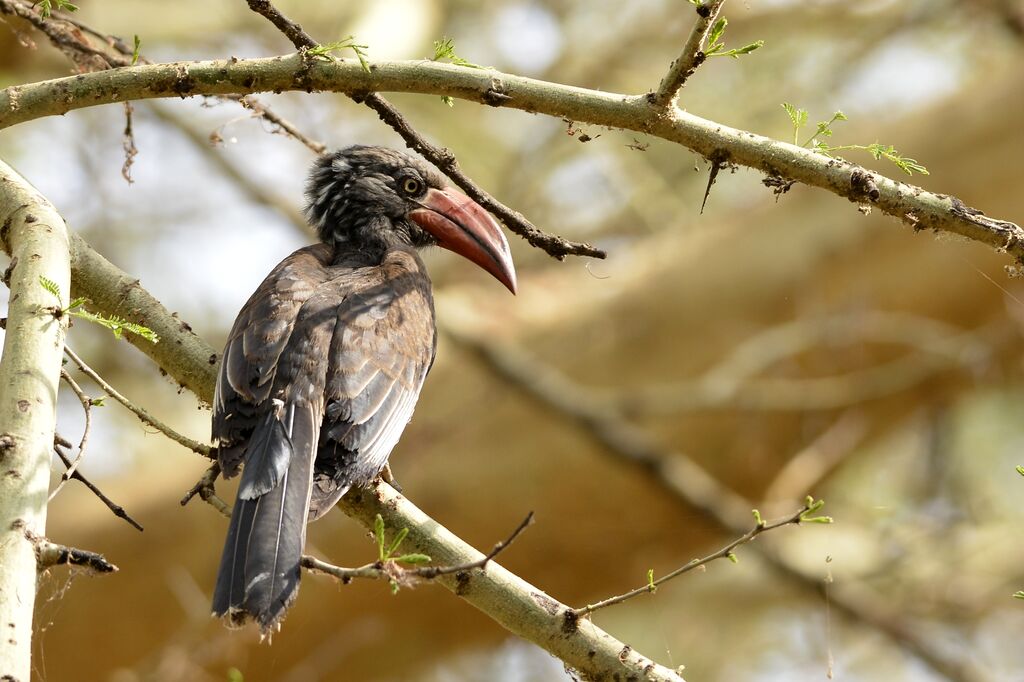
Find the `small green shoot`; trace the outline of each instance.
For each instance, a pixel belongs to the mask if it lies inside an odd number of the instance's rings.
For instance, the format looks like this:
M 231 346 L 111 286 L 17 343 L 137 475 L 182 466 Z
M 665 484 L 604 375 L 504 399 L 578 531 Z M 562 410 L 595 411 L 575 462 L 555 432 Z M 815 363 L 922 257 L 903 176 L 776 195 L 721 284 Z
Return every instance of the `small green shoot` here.
M 737 555 L 733 552 L 729 552 L 725 555 L 727 559 L 734 564 L 738 564 L 739 563 L 739 559 Z
M 458 56 L 455 52 L 454 40 L 452 38 L 444 37 L 440 40 L 433 41 L 434 54 L 430 61 L 441 61 L 446 60 L 454 65 L 477 69 L 489 68 L 468 61 Z M 445 95 L 440 98 L 447 106 L 454 107 L 454 99 L 450 96 Z
M 38 6 L 40 16 L 44 19 L 50 18 L 53 10 L 60 10 L 70 12 L 74 12 L 78 10 L 78 6 L 67 0 L 39 0 L 34 6 Z
M 159 336 L 148 327 L 128 321 L 118 316 L 105 316 L 88 311 L 83 307 L 87 300 L 84 296 L 72 300 L 67 308 L 55 309 L 57 316 L 70 315 L 99 325 L 111 331 L 116 338 L 120 339 L 126 331 L 146 339 L 152 343 L 159 343 Z M 39 280 L 42 287 L 60 301 L 60 294 L 59 287 L 53 280 L 40 276 Z
M 428 563 L 432 560 L 430 556 L 418 553 L 412 553 L 394 556 L 395 553 L 408 534 L 408 528 L 401 529 L 390 542 L 387 542 L 384 521 L 380 514 L 377 514 L 374 521 L 374 535 L 378 550 L 378 563 L 383 564 L 387 562 L 415 565 Z M 397 593 L 399 586 L 398 581 L 392 580 L 390 582 L 392 593 Z
M 652 568 L 647 570 L 647 588 L 650 593 L 654 593 L 658 590 L 654 580 L 654 569 Z
M 712 27 L 707 39 L 707 47 L 703 52 L 706 57 L 728 56 L 737 59 L 742 55 L 748 54 L 764 46 L 764 40 L 759 40 L 739 48 L 726 50 L 725 45 L 721 40 L 724 35 L 728 22 L 726 18 L 720 17 Z
M 760 513 L 758 509 L 753 509 L 752 513 L 755 520 L 755 523 L 758 528 L 763 528 L 766 524 Z
M 243 673 L 237 668 L 233 667 L 228 669 L 227 674 L 227 682 L 244 682 Z
M 1013 594 L 1013 598 L 1024 600 L 1024 591 L 1018 591 Z
M 357 44 L 353 35 L 350 35 L 339 41 L 318 45 L 307 50 L 306 54 L 315 57 L 319 57 L 331 60 L 335 59 L 331 53 L 338 50 L 351 49 L 357 58 L 363 70 L 367 73 L 371 72 L 366 56 L 367 45 Z
M 440 40 L 433 41 L 434 55 L 431 60 L 436 61 L 447 60 L 454 65 L 477 69 L 489 68 L 468 61 L 458 56 L 455 52 L 454 42 L 452 38 L 445 37 Z
M 132 57 L 131 61 L 131 65 L 134 66 L 137 64 L 140 57 L 141 40 L 138 35 L 134 35 L 134 45 Z
M 902 156 L 894 146 L 875 143 L 868 145 L 843 145 L 833 146 L 820 138 L 833 136 L 832 123 L 849 120 L 842 111 L 836 111 L 829 120 L 818 122 L 814 133 L 802 145 L 799 141 L 800 130 L 808 124 L 808 110 L 798 108 L 787 102 L 783 102 L 781 106 L 785 109 L 793 127 L 793 144 L 816 151 L 830 157 L 836 157 L 838 152 L 850 150 L 866 151 L 876 159 L 884 159 L 892 163 L 910 176 L 915 172 L 924 175 L 929 175 L 928 169 L 914 159 Z
M 828 524 L 833 523 L 833 518 L 828 516 L 811 516 L 816 512 L 822 508 L 825 504 L 824 500 L 815 500 L 809 495 L 805 500 L 805 511 L 800 515 L 799 520 L 802 523 L 819 523 Z
M 1024 476 L 1024 466 L 1018 465 L 1016 468 L 1017 473 L 1023 476 Z

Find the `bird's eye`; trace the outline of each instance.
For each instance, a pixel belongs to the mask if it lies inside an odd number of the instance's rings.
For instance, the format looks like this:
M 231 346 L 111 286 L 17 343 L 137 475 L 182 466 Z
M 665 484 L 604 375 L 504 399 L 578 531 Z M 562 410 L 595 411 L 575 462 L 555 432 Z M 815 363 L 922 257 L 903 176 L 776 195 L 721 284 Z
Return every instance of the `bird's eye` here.
M 417 195 L 421 190 L 421 182 L 414 178 L 406 178 L 402 183 L 402 190 L 409 195 Z

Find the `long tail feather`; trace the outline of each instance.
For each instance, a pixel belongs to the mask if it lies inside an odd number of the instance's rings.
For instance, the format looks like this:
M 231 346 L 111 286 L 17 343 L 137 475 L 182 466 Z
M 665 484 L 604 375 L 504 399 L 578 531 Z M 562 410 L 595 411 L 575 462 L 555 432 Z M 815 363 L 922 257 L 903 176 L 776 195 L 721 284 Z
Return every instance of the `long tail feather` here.
M 245 486 L 246 473 L 233 511 L 214 594 L 213 613 L 218 616 L 227 616 L 233 625 L 241 625 L 252 618 L 265 633 L 277 624 L 295 598 L 299 584 L 301 555 L 304 546 L 312 480 L 312 464 L 316 451 L 319 426 L 313 408 L 288 405 L 280 414 L 281 420 L 270 428 L 257 428 L 247 448 L 246 466 L 279 467 L 272 475 L 262 470 L 250 473 L 250 479 L 273 480 L 272 488 L 247 500 L 252 491 Z M 271 461 L 263 455 L 268 452 L 280 453 L 291 451 L 284 467 L 279 460 Z M 249 453 L 260 453 L 258 457 L 250 458 Z M 266 442 L 270 439 L 289 442 Z

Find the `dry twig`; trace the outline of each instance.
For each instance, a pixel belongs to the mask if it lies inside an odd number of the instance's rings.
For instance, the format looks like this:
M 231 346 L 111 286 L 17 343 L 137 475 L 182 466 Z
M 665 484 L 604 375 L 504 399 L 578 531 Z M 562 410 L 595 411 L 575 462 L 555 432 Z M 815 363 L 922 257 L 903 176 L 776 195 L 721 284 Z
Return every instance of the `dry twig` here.
M 94 484 L 79 471 L 75 470 L 69 478 L 80 481 L 84 485 L 98 498 L 105 504 L 116 517 L 121 518 L 138 530 L 143 531 L 143 527 L 130 516 L 126 512 L 123 507 L 115 503 L 108 497 Z M 61 448 L 70 446 L 69 442 L 59 436 L 55 436 L 54 452 L 67 468 L 71 466 L 71 461 Z
M 605 258 L 606 252 L 585 243 L 572 242 L 556 235 L 547 234 L 540 230 L 521 214 L 500 202 L 478 185 L 462 171 L 453 153 L 448 149 L 435 146 L 413 128 L 401 113 L 378 93 L 370 92 L 349 96 L 354 100 L 369 107 L 404 140 L 407 146 L 429 160 L 472 198 L 499 218 L 509 230 L 527 240 L 531 245 L 540 249 L 559 260 L 571 255 Z M 250 9 L 265 17 L 287 37 L 300 52 L 313 48 L 319 47 L 319 43 L 296 23 L 288 19 L 269 0 L 247 0 Z M 492 97 L 499 98 L 504 96 L 495 91 Z
M 808 515 L 820 509 L 823 503 L 808 497 L 803 507 L 789 516 L 772 522 L 764 522 L 757 510 L 753 511 L 756 523 L 753 528 L 720 549 L 700 559 L 696 559 L 673 571 L 657 579 L 651 574 L 647 583 L 643 586 L 622 594 L 576 609 L 574 613 L 578 617 L 586 616 L 600 609 L 619 604 L 642 594 L 654 594 L 660 585 L 679 576 L 719 559 L 728 558 L 735 561 L 734 549 L 752 541 L 760 534 L 788 525 L 809 521 L 831 523 L 830 517 L 809 517 Z
M 61 379 L 67 383 L 82 405 L 85 421 L 83 432 L 78 448 L 78 453 L 61 476 L 61 480 L 48 497 L 48 501 L 52 501 L 63 487 L 65 483 L 73 477 L 84 456 L 86 446 L 91 428 L 91 409 L 93 404 L 93 399 L 86 395 L 82 389 L 66 371 L 61 369 Z
M 78 367 L 85 374 L 97 384 L 105 392 L 137 416 L 141 422 L 156 429 L 175 442 L 207 458 L 212 458 L 211 447 L 193 440 L 175 431 L 155 418 L 142 408 L 135 405 L 115 389 L 90 367 L 73 351 L 65 345 L 65 353 Z

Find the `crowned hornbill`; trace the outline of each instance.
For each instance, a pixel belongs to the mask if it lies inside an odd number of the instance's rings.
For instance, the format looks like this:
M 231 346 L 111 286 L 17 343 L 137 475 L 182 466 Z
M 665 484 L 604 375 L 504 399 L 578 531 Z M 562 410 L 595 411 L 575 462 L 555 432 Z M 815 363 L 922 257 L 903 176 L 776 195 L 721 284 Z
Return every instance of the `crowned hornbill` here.
M 297 250 L 275 267 L 240 311 L 226 343 L 216 388 L 212 430 L 224 476 L 234 476 L 244 464 L 214 593 L 213 612 L 237 626 L 252 617 L 264 632 L 278 624 L 297 592 L 307 521 L 321 517 L 353 486 L 365 485 L 380 473 L 411 415 L 435 353 L 436 337 L 431 283 L 416 249 L 432 245 L 445 247 L 480 265 L 515 294 L 516 278 L 507 243 L 496 221 L 472 199 L 447 189 L 440 175 L 404 153 L 378 147 L 356 146 L 324 156 L 314 164 L 307 186 L 307 217 L 323 242 Z

